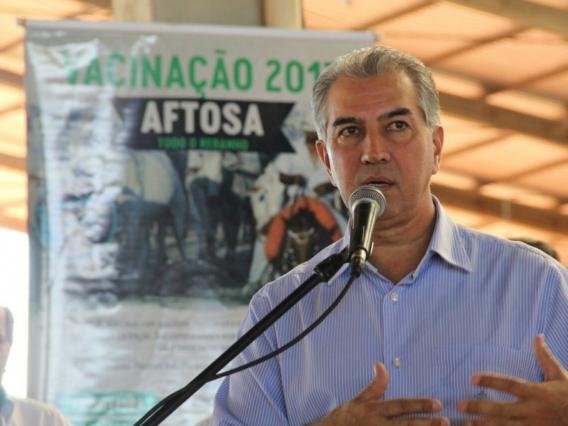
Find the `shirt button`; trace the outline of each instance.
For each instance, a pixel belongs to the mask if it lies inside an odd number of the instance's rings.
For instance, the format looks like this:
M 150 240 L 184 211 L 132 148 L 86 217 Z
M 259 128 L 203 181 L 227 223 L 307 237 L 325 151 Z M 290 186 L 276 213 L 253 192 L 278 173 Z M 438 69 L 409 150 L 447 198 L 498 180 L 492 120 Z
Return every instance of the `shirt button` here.
M 393 364 L 396 368 L 400 368 L 401 366 L 401 362 L 400 358 L 397 357 L 393 359 Z
M 391 301 L 396 303 L 397 301 L 398 303 L 399 297 L 398 293 L 394 292 L 392 292 L 391 294 L 390 292 L 390 297 Z

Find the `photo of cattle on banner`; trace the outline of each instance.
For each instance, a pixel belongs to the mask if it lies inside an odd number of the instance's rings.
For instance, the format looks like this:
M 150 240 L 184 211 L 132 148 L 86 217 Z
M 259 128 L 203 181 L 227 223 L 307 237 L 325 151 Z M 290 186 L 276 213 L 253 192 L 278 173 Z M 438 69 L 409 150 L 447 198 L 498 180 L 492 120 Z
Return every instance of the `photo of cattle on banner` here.
M 115 108 L 101 109 L 107 116 L 99 117 L 91 109 L 75 110 L 63 118 L 65 124 L 58 131 L 60 151 L 41 154 L 51 156 L 47 164 L 57 165 L 57 187 L 53 190 L 39 178 L 30 182 L 32 197 L 30 212 L 31 234 L 36 246 L 48 251 L 56 264 L 54 269 L 65 284 L 65 293 L 98 303 L 113 303 L 124 299 L 168 301 L 168 297 L 218 297 L 244 303 L 263 285 L 298 265 L 341 236 L 346 224 L 347 213 L 336 190 L 329 182 L 315 151 L 315 136 L 308 107 L 298 102 L 286 117 L 281 129 L 292 150 L 276 153 L 215 149 L 139 149 L 116 142 L 128 128 Z M 94 124 L 101 120 L 112 120 L 115 133 L 102 134 Z M 46 225 L 50 221 L 61 221 L 62 235 L 59 239 L 47 234 L 54 224 Z M 47 214 L 47 203 L 57 206 L 60 217 Z M 28 121 L 30 135 L 46 130 L 33 128 L 34 119 Z

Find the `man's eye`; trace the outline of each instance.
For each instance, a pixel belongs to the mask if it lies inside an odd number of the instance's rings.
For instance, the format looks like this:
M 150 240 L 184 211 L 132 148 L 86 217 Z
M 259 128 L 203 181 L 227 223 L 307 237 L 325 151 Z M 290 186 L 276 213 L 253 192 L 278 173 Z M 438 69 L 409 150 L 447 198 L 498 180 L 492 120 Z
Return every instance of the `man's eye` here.
M 408 124 L 406 122 L 402 121 L 394 121 L 387 126 L 387 129 L 390 131 L 402 131 L 407 129 L 408 128 Z
M 348 126 L 350 127 L 346 127 L 340 130 L 339 135 L 341 137 L 347 137 L 359 134 L 359 128 L 355 126 Z

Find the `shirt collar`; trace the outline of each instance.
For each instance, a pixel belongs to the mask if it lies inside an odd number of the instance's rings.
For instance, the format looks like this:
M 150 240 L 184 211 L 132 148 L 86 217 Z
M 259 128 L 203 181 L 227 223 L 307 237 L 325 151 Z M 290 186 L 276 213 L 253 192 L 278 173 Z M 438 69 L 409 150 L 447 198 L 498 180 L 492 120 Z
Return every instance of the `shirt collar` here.
M 419 272 L 432 256 L 435 253 L 448 264 L 468 272 L 472 272 L 472 266 L 471 259 L 465 248 L 465 245 L 458 225 L 447 215 L 440 202 L 435 196 L 432 196 L 435 208 L 435 224 L 433 233 L 427 250 L 422 260 L 416 269 L 416 274 L 420 273 Z M 350 235 L 350 224 L 348 223 L 345 230 L 343 238 L 338 243 L 339 251 L 349 245 Z M 376 270 L 373 265 L 368 264 L 368 266 Z M 344 268 L 343 266 L 338 272 L 343 272 Z
M 428 252 L 432 252 L 437 254 L 446 262 L 465 271 L 472 272 L 472 266 L 471 259 L 465 248 L 465 245 L 458 225 L 447 215 L 438 199 L 432 196 L 436 212 L 435 227 L 428 248 Z

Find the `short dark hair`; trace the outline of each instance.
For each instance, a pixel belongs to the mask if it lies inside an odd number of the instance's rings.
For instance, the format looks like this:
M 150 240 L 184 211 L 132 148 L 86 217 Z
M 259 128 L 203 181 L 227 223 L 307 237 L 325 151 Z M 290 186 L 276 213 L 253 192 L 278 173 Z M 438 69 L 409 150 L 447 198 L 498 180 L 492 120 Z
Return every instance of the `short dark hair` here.
M 424 115 L 427 126 L 432 130 L 440 124 L 440 108 L 438 92 L 430 70 L 416 57 L 387 46 L 378 45 L 355 50 L 335 59 L 330 66 L 323 71 L 314 85 L 312 93 L 312 109 L 316 128 L 318 135 L 322 141 L 326 139 L 328 93 L 333 83 L 341 77 L 356 78 L 365 78 L 388 73 L 403 72 L 411 79 L 416 91 L 417 102 Z
M 6 331 L 6 339 L 9 344 L 12 344 L 13 340 L 13 322 L 14 322 L 12 313 L 9 308 L 5 307 L 3 307 L 5 314 L 6 320 L 5 329 L 6 327 L 5 333 Z

